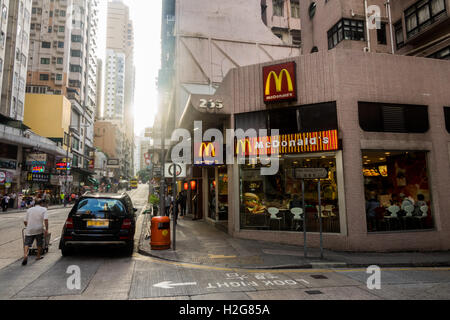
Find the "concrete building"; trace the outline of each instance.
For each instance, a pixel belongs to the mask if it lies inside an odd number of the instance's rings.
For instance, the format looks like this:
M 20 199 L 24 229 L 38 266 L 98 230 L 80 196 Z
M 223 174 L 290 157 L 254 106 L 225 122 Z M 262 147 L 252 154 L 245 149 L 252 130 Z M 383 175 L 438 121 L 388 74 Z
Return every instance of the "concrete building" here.
M 279 38 L 285 43 L 290 45 L 301 46 L 301 32 L 300 9 L 299 0 L 292 0 L 288 1 L 280 0 L 261 0 L 261 12 L 263 21 L 272 31 Z
M 124 53 L 118 52 L 108 49 L 106 53 L 106 65 L 105 72 L 106 70 L 105 89 L 105 107 L 104 118 L 110 120 L 124 121 L 125 115 L 125 69 L 126 57 Z
M 0 74 L 2 79 L 3 79 L 4 69 L 4 65 L 6 50 L 7 49 L 6 45 L 8 21 L 9 4 L 10 0 L 1 0 L 0 3 L 1 7 L 0 24 Z M 3 83 L 3 81 L 0 81 L 0 90 Z
M 0 113 L 15 120 L 23 121 L 24 109 L 28 55 L 32 0 L 25 1 L 11 0 L 8 12 L 8 28 L 5 47 L 6 49 L 3 66 L 3 82 L 0 109 Z
M 338 0 L 336 1 L 300 1 L 300 15 L 302 23 L 302 48 L 304 53 L 327 50 L 335 47 L 356 50 L 364 50 L 368 52 L 383 53 L 393 53 L 403 55 L 443 58 L 449 59 L 450 54 L 450 41 L 449 14 L 450 0 L 433 0 L 419 1 L 415 0 L 397 1 L 367 0 L 367 9 L 362 1 L 354 0 L 348 1 Z M 366 28 L 368 24 L 373 25 L 374 20 L 370 18 L 366 21 L 366 15 L 371 13 L 369 7 L 374 5 L 379 8 L 380 25 L 370 29 Z
M 234 69 L 230 71 L 213 97 L 203 94 L 190 96 L 188 109 L 180 120 L 181 127 L 189 129 L 194 120 L 203 121 L 203 133 L 207 128 L 256 129 L 279 129 L 279 147 L 271 146 L 277 148 L 279 168 L 276 174 L 265 176 L 261 174 L 261 159 L 265 158 L 265 149 L 245 138 L 238 140 L 233 154 L 234 164 L 211 166 L 204 161 L 212 158 L 211 146 L 202 150 L 201 161 L 202 178 L 196 183 L 202 196 L 202 205 L 192 208 L 199 210 L 206 221 L 226 225 L 230 234 L 236 237 L 303 245 L 303 238 L 300 233 L 306 225 L 309 246 L 319 247 L 319 215 L 322 221 L 325 248 L 354 251 L 448 250 L 450 242 L 449 215 L 450 155 L 450 92 L 447 85 L 450 73 L 450 61 L 385 54 L 367 53 L 358 50 L 334 49 L 283 60 Z M 278 93 L 270 70 L 280 75 L 279 68 L 286 68 L 294 85 L 289 89 L 288 82 L 281 80 L 281 92 L 291 92 L 295 97 L 288 101 L 265 101 L 268 86 L 269 95 Z M 302 171 L 315 168 L 325 168 L 327 173 L 321 181 L 321 205 L 318 204 L 318 180 L 304 177 Z M 210 99 L 223 102 L 223 108 L 211 110 L 201 108 L 201 99 Z M 247 159 L 243 165 L 236 162 L 236 155 L 257 155 L 256 162 Z M 377 202 L 373 214 L 366 211 L 368 200 Z M 307 213 L 299 218 L 295 218 L 293 207 Z M 220 211 L 228 211 L 227 222 L 221 222 Z M 294 202 L 305 197 L 305 207 Z M 199 154 L 199 146 L 193 145 L 193 155 Z M 258 142 L 265 141 L 266 137 L 259 137 Z M 306 184 L 302 193 L 302 178 Z
M 426 57 L 441 59 L 450 59 L 450 0 L 438 0 L 421 2 L 412 0 L 405 1 L 391 1 L 392 13 L 393 29 L 395 49 L 396 54 L 408 55 Z
M 95 121 L 95 144 L 96 148 L 100 150 L 110 159 L 116 159 L 120 160 L 120 168 L 114 171 L 116 175 L 115 177 L 116 179 L 120 178 L 125 168 L 125 164 L 123 160 L 124 156 L 123 151 L 124 137 L 124 133 L 121 123 L 112 121 L 105 120 Z
M 32 129 L 36 134 L 49 139 L 62 146 L 67 138 L 67 134 L 71 125 L 71 103 L 65 96 L 61 95 L 31 94 L 26 95 L 25 113 L 23 123 Z M 75 151 L 79 151 L 79 144 L 76 144 L 76 140 L 73 140 L 72 146 Z
M 103 62 L 101 59 L 97 59 L 97 82 L 96 80 L 97 86 L 97 101 L 96 116 L 96 120 L 102 119 L 103 117 L 103 108 L 104 110 L 103 101 Z
M 27 93 L 46 94 L 67 95 L 67 90 L 69 83 L 69 78 L 72 20 L 72 0 L 62 1 L 39 0 L 33 2 L 30 31 L 30 45 L 28 62 Z M 73 73 L 77 68 L 73 67 Z
M 58 1 L 42 0 L 33 2 L 30 40 L 30 62 L 28 67 L 27 92 L 37 94 L 65 95 L 72 103 L 71 124 L 67 134 L 71 139 L 70 145 L 75 146 L 72 170 L 80 178 L 80 182 L 86 181 L 91 173 L 89 163 L 93 160 L 94 124 L 95 114 L 97 107 L 96 89 L 97 55 L 98 0 L 76 0 Z M 73 184 L 77 184 L 76 178 Z
M 104 99 L 105 109 L 104 116 L 105 120 L 110 120 L 119 121 L 122 125 L 125 134 L 123 144 L 124 149 L 122 154 L 126 155 L 122 160 L 124 164 L 124 169 L 123 176 L 132 177 L 134 173 L 134 116 L 133 112 L 134 102 L 135 78 L 134 55 L 134 36 L 133 23 L 130 18 L 129 9 L 121 0 L 108 1 L 107 26 L 107 60 L 105 66 L 105 86 Z
M 246 1 L 240 0 L 235 0 L 224 2 L 219 0 L 207 1 L 189 1 L 177 2 L 172 0 L 163 2 L 162 25 L 161 37 L 162 41 L 162 66 L 159 74 L 158 81 L 161 102 L 160 107 L 155 123 L 155 127 L 159 127 L 161 122 L 167 123 L 167 133 L 176 127 L 179 120 L 185 109 L 189 94 L 196 93 L 206 93 L 213 94 L 224 77 L 230 69 L 255 63 L 270 61 L 300 54 L 299 46 L 288 45 L 272 33 L 270 29 L 264 24 L 261 15 L 261 2 L 257 0 Z M 163 116 L 167 116 L 166 120 L 161 120 Z

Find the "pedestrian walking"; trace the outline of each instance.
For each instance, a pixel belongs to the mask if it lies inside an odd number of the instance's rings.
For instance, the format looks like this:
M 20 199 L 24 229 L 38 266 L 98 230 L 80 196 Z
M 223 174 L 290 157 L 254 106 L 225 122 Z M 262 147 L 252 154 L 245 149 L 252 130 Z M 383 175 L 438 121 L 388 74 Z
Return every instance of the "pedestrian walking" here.
M 25 232 L 24 255 L 22 265 L 27 265 L 29 248 L 31 247 L 36 239 L 37 246 L 38 250 L 36 260 L 40 260 L 44 257 L 41 256 L 43 247 L 44 239 L 47 235 L 49 226 L 48 221 L 48 215 L 46 207 L 41 206 L 43 201 L 39 200 L 35 207 L 28 209 L 24 220 L 24 224 L 26 228 Z
M 170 216 L 171 202 L 172 204 L 171 196 L 167 194 L 166 193 L 165 202 L 165 214 L 166 216 Z
M 184 191 L 182 193 L 180 206 L 181 212 L 180 216 L 184 217 L 186 214 L 186 207 L 187 197 L 187 193 L 188 192 Z
M 7 212 L 8 207 L 9 205 L 10 197 L 6 194 L 5 194 L 2 199 L 1 206 L 2 206 L 2 210 L 3 212 Z
M 10 197 L 11 198 L 9 203 L 9 207 L 12 209 L 14 209 L 17 197 L 17 194 L 14 192 L 13 192 Z

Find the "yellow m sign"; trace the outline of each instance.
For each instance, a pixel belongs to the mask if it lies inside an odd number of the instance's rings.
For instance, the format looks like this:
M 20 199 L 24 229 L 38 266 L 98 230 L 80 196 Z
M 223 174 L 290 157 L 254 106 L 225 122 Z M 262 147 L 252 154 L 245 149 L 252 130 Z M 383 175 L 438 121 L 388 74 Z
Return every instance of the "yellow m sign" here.
M 246 155 L 246 151 L 248 150 L 250 154 L 251 152 L 251 144 L 249 140 L 248 139 L 244 139 L 237 141 L 236 152 L 236 154 L 242 153 L 240 154 L 242 155 Z M 246 148 L 247 146 L 248 148 L 248 149 Z
M 204 156 L 207 157 L 211 157 L 209 156 L 215 157 L 216 155 L 216 151 L 214 146 L 213 143 L 202 143 L 200 149 L 199 148 L 199 153 L 198 155 L 200 158 Z
M 271 92 L 271 82 L 272 76 L 275 80 L 276 90 L 276 92 L 281 92 L 282 90 L 282 81 L 284 76 L 286 76 L 288 87 L 288 92 L 293 92 L 294 90 L 291 76 L 287 69 L 282 69 L 278 76 L 275 72 L 276 71 L 271 71 L 268 76 L 266 81 L 265 90 L 265 96 L 269 96 Z

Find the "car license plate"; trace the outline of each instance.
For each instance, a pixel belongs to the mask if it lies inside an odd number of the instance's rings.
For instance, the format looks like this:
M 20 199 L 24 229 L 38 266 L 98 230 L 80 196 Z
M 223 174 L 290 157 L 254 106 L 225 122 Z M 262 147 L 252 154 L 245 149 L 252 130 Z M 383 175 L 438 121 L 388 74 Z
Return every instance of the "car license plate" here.
M 90 228 L 108 228 L 109 226 L 109 220 L 88 220 L 87 223 L 87 227 Z

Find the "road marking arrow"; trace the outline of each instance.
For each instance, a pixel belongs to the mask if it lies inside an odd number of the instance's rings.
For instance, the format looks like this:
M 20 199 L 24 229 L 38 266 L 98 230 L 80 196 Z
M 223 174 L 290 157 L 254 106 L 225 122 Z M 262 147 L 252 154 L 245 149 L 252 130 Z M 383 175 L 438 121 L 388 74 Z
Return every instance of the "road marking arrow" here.
M 153 285 L 155 287 L 167 289 L 172 289 L 177 286 L 186 286 L 197 285 L 197 283 L 196 282 L 180 283 L 172 283 L 172 281 L 164 281 L 157 284 Z

